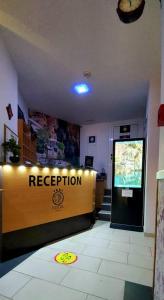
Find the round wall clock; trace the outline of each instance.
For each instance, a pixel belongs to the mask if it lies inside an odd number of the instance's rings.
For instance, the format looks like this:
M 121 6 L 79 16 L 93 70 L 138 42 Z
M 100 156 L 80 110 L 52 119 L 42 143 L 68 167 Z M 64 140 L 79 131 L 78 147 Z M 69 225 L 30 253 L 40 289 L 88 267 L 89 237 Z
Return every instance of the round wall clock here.
M 140 18 L 143 12 L 145 4 L 145 0 L 119 0 L 118 3 L 117 12 L 119 17 L 122 22 L 126 23 L 130 23 L 135 21 Z

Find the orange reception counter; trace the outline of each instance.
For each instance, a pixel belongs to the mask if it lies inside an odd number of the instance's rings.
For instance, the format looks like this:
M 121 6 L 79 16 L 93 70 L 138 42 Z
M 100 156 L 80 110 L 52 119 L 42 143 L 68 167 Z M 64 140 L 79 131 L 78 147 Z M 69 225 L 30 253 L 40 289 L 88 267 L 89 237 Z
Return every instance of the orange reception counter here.
M 34 167 L 7 165 L 0 165 L 0 204 L 1 222 L 0 245 L 1 261 L 34 249 L 47 243 L 88 228 L 93 224 L 93 214 L 95 207 L 95 193 L 96 173 L 94 170 L 72 169 L 63 169 L 32 166 Z

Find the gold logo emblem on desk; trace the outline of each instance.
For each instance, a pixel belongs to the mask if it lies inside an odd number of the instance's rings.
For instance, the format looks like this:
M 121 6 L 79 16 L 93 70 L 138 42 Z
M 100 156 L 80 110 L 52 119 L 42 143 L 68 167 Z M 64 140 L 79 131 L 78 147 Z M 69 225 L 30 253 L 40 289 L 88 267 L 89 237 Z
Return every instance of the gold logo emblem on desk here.
M 63 208 L 64 196 L 64 194 L 62 190 L 60 189 L 56 189 L 56 191 L 55 189 L 52 197 L 53 207 L 57 209 Z

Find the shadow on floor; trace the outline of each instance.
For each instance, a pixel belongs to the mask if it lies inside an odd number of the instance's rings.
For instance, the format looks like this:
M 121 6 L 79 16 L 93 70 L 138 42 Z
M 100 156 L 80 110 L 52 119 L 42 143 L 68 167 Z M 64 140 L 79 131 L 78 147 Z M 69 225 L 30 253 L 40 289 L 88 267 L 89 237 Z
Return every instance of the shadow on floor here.
M 3 276 L 18 265 L 19 264 L 22 262 L 34 253 L 34 251 L 33 251 L 31 252 L 30 252 L 20 256 L 14 258 L 3 262 L 0 262 L 0 279 Z

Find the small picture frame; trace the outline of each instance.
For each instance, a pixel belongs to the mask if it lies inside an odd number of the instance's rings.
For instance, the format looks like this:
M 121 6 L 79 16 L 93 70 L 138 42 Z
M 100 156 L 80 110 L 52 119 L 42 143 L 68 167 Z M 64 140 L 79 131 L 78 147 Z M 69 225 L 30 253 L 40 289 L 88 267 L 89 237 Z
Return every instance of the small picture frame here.
M 8 115 L 9 120 L 12 120 L 10 119 L 14 116 L 13 115 L 11 104 L 8 104 L 8 106 L 6 106 L 6 110 Z
M 96 137 L 94 136 L 89 136 L 89 143 L 95 143 L 96 141 Z
M 5 123 L 4 125 L 4 142 L 6 142 L 10 140 L 8 139 L 14 138 L 17 143 L 18 143 L 18 137 Z M 9 151 L 8 153 L 4 152 L 4 161 L 5 163 L 9 163 L 10 161 L 9 156 L 10 158 L 11 154 Z
M 93 168 L 93 163 L 94 157 L 92 156 L 85 156 L 85 168 L 91 168 L 89 169 Z
M 120 126 L 120 132 L 121 134 L 130 133 L 130 128 L 131 130 L 130 125 L 122 125 L 124 126 Z

